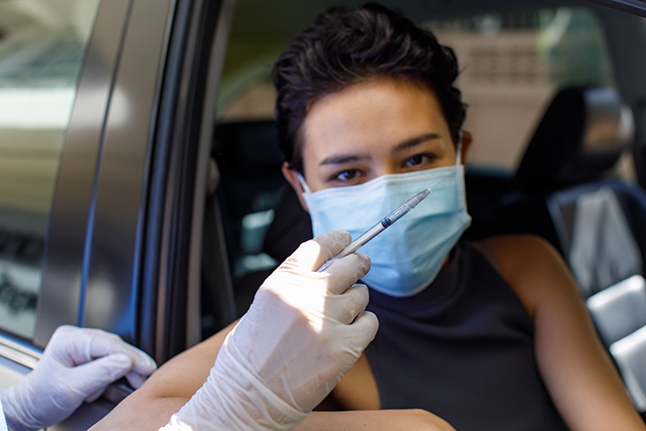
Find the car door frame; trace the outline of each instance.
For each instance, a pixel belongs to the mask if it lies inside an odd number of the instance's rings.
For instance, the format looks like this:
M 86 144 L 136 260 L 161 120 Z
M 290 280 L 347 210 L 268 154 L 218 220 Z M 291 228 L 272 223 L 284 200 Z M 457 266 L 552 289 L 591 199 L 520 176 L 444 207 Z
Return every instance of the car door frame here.
M 18 381 L 34 367 L 55 328 L 62 324 L 96 327 L 114 332 L 150 353 L 160 363 L 200 340 L 200 268 L 202 223 L 217 93 L 234 1 L 184 0 L 111 0 L 101 2 L 88 48 L 62 153 L 46 241 L 34 339 L 30 342 L 8 334 L 0 334 L 0 367 Z M 102 400 L 82 408 L 57 429 L 85 429 L 113 407 L 113 403 Z

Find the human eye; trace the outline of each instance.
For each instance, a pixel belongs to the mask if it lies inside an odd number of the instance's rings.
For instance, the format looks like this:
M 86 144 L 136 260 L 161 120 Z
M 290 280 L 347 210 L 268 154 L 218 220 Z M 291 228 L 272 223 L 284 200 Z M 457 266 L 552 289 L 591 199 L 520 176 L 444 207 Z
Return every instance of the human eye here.
M 431 163 L 437 158 L 431 154 L 418 154 L 408 158 L 404 162 L 404 167 L 409 167 L 422 166 Z
M 361 177 L 361 171 L 357 169 L 347 169 L 336 173 L 331 176 L 330 180 L 339 183 L 349 183 L 354 181 Z

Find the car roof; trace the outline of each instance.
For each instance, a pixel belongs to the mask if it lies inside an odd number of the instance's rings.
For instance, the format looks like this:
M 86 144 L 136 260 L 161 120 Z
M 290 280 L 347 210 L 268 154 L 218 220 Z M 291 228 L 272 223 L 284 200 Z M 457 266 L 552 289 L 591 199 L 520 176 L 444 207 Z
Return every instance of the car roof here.
M 238 38 L 253 38 L 261 35 L 290 38 L 295 34 L 303 30 L 304 26 L 313 22 L 317 14 L 332 6 L 346 5 L 351 6 L 364 3 L 353 0 L 281 0 L 281 14 L 276 14 L 275 4 L 264 0 L 248 0 L 237 4 L 236 17 L 240 24 L 233 29 L 232 36 Z M 420 20 L 472 14 L 510 11 L 546 7 L 553 7 L 567 5 L 580 5 L 585 3 L 579 0 L 430 0 L 381 0 L 377 2 L 386 6 L 399 9 L 407 16 Z
M 644 17 L 646 17 L 646 2 L 642 0 L 587 0 L 587 1 L 616 9 Z

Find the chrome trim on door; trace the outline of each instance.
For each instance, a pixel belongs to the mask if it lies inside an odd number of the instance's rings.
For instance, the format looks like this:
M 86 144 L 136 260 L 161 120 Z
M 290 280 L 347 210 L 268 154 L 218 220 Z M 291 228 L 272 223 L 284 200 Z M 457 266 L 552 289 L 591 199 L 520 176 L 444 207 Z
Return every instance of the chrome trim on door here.
M 88 47 L 66 140 L 63 148 L 52 208 L 46 248 L 43 260 L 43 269 L 34 342 L 37 346 L 44 347 L 56 328 L 63 324 L 77 325 L 87 233 L 94 189 L 96 168 L 99 159 L 105 120 L 120 52 L 124 29 L 127 21 L 131 0 L 110 0 L 101 2 L 90 43 Z
M 15 341 L 7 337 L 0 335 L 0 356 L 4 357 L 28 368 L 33 369 L 41 358 L 42 354 L 40 351 L 32 347 Z

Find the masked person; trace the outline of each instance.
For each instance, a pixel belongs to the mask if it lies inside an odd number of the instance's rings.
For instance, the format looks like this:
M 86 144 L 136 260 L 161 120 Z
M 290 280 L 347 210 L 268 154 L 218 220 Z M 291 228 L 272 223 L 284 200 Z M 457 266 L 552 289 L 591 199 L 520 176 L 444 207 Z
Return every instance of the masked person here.
M 99 398 L 111 383 L 125 376 L 134 389 L 140 387 L 145 378 L 157 369 L 155 361 L 142 351 L 128 344 L 116 335 L 100 330 L 63 325 L 55 331 L 35 369 L 20 383 L 7 389 L 0 390 L 0 399 L 4 416 L 0 418 L 0 430 L 20 431 L 34 431 L 60 422 L 70 416 L 84 402 L 91 402 Z
M 452 50 L 439 44 L 434 35 L 382 6 L 371 4 L 357 10 L 336 9 L 319 17 L 313 27 L 295 37 L 274 66 L 273 79 L 278 94 L 276 105 L 279 141 L 287 159 L 283 171 L 311 217 L 314 234 L 340 228 L 356 235 L 416 192 L 431 187 L 430 195 L 407 215 L 361 250 L 372 259 L 372 270 L 362 280 L 370 289 L 370 309 L 380 318 L 380 331 L 361 359 L 331 394 L 332 401 L 345 409 L 396 409 L 420 407 L 440 416 L 459 430 L 646 430 L 630 401 L 617 373 L 597 338 L 577 288 L 560 257 L 545 240 L 526 235 L 495 237 L 475 244 L 460 238 L 471 221 L 466 210 L 463 165 L 473 138 L 462 127 L 466 108 L 454 83 L 460 69 Z
M 356 10 L 334 9 L 318 17 L 314 26 L 295 37 L 274 65 L 273 80 L 277 93 L 276 109 L 279 139 L 286 161 L 282 171 L 311 217 L 314 234 L 341 228 L 356 236 L 421 189 L 433 188 L 426 200 L 361 250 L 372 258 L 372 270 L 361 280 L 369 287 L 370 303 L 367 308 L 378 316 L 381 325 L 377 336 L 340 383 L 332 391 L 324 407 L 346 411 L 314 412 L 297 429 L 443 429 L 448 427 L 437 415 L 459 430 L 646 430 L 632 405 L 611 362 L 597 338 L 571 275 L 555 250 L 540 238 L 526 235 L 495 237 L 474 244 L 460 237 L 471 221 L 466 211 L 463 165 L 473 138 L 462 127 L 466 109 L 454 84 L 459 68 L 452 50 L 439 44 L 433 34 L 381 5 L 369 4 Z M 209 367 L 209 362 L 193 354 L 177 362 L 193 371 Z M 177 385 L 191 373 L 185 372 L 178 376 L 162 375 L 168 385 Z M 185 384 L 173 393 L 194 392 L 200 384 Z

